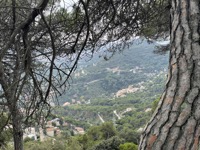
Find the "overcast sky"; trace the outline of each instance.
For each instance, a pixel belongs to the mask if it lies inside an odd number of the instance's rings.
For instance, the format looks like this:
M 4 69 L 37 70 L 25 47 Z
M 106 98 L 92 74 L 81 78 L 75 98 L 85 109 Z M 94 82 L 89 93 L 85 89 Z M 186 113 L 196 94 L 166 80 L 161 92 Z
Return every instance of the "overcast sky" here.
M 61 0 L 61 4 L 60 2 L 61 7 L 64 7 L 69 9 L 69 12 L 70 10 L 74 3 L 75 3 L 79 0 Z

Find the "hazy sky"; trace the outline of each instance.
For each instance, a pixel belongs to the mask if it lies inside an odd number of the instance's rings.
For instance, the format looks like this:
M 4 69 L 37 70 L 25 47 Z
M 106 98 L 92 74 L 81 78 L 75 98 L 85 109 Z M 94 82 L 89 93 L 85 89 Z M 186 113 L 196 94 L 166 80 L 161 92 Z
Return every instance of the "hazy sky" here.
M 69 6 L 71 6 L 79 0 L 61 0 L 61 6 L 71 7 Z

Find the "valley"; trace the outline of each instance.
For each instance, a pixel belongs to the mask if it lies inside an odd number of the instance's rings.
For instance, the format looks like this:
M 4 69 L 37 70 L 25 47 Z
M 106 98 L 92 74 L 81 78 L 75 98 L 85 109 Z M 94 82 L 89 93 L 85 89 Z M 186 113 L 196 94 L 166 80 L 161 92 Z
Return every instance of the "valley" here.
M 145 125 L 145 124 L 149 119 L 152 113 L 151 109 L 153 101 L 159 98 L 163 91 L 166 78 L 168 61 L 168 54 L 162 55 L 154 54 L 153 52 L 155 48 L 155 43 L 149 44 L 145 41 L 131 45 L 130 47 L 115 55 L 107 61 L 97 56 L 91 60 L 90 65 L 82 66 L 76 70 L 70 84 L 70 89 L 60 99 L 60 106 L 58 106 L 54 109 L 54 113 L 58 116 L 63 117 L 65 121 L 71 122 L 83 127 L 86 129 L 92 125 L 98 125 L 104 122 L 112 122 L 116 124 L 120 124 L 129 123 L 134 130 L 137 130 Z M 134 120 L 134 122 L 130 123 L 130 120 Z
M 159 55 L 154 53 L 156 43 L 148 44 L 145 40 L 139 44 L 134 44 L 120 52 L 115 54 L 108 60 L 104 60 L 102 57 L 96 56 L 88 63 L 82 63 L 73 74 L 70 81 L 70 87 L 63 96 L 59 97 L 59 105 L 55 101 L 51 114 L 46 121 L 46 126 L 43 131 L 47 146 L 51 145 L 52 141 L 61 149 L 65 149 L 66 145 L 68 150 L 74 150 L 76 145 L 76 150 L 95 150 L 103 146 L 119 147 L 120 144 L 127 143 L 131 143 L 136 149 L 138 144 L 140 135 L 144 127 L 149 120 L 153 113 L 164 88 L 167 76 L 168 54 L 164 55 Z M 32 146 L 33 150 L 36 146 L 40 147 L 44 146 L 35 141 Z M 31 142 L 26 142 L 25 146 L 30 147 Z M 59 120 L 56 124 L 54 120 Z

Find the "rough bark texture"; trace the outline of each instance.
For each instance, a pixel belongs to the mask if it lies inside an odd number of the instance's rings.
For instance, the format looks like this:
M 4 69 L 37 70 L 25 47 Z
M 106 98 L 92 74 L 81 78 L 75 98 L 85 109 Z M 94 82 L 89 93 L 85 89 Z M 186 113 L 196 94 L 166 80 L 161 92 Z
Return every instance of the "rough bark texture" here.
M 171 36 L 171 41 L 170 60 L 168 78 L 165 91 L 162 96 L 159 105 L 152 118 L 145 128 L 143 135 L 142 133 L 139 149 L 142 150 L 198 150 L 199 146 L 200 134 L 200 41 L 199 30 L 200 17 L 199 10 L 200 4 L 199 0 L 171 0 L 172 7 L 171 10 L 171 19 L 172 23 Z
M 12 115 L 13 131 L 14 148 L 16 150 L 21 150 L 25 149 L 23 147 L 23 132 L 21 123 L 21 119 L 22 119 L 20 114 L 16 108 L 15 110 L 17 111 L 14 111 Z

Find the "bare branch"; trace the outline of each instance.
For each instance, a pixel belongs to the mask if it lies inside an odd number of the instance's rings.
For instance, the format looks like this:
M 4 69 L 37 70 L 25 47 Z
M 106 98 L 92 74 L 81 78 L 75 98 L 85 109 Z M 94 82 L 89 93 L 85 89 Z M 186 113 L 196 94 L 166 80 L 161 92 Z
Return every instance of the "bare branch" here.
M 52 49 L 53 50 L 52 53 L 52 58 L 50 67 L 49 80 L 48 85 L 49 83 L 45 96 L 45 102 L 49 94 L 52 83 L 52 78 L 53 72 L 54 62 L 56 55 L 56 51 L 55 47 L 53 34 L 50 27 L 49 26 L 46 20 L 45 19 L 45 18 L 42 12 L 41 11 L 41 15 L 42 19 L 44 22 L 48 30 L 50 36 Z
M 7 43 L 2 49 L 0 55 L 0 61 L 2 60 L 6 52 L 11 46 L 12 42 L 13 43 L 16 36 L 20 31 L 21 30 L 29 27 L 29 26 L 35 19 L 39 14 L 39 13 L 43 11 L 47 5 L 49 1 L 50 0 L 41 0 L 40 4 L 34 9 L 33 10 L 28 16 L 26 20 L 17 27 L 13 32 L 10 38 L 10 39 Z

